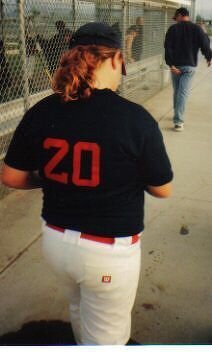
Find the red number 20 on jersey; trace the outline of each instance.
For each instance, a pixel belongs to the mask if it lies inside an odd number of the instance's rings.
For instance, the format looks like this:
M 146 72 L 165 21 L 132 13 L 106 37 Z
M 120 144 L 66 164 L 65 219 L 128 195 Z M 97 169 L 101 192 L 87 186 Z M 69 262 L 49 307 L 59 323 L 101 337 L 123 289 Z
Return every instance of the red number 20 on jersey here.
M 95 187 L 99 185 L 100 181 L 100 146 L 96 143 L 88 142 L 84 142 L 78 141 L 73 147 L 73 164 L 72 183 L 77 186 L 82 186 Z M 45 138 L 43 145 L 44 149 L 49 149 L 51 148 L 58 149 L 51 159 L 47 163 L 44 168 L 44 173 L 46 177 L 50 179 L 64 184 L 68 184 L 69 176 L 68 172 L 64 172 L 58 173 L 54 172 L 54 170 L 58 164 L 62 161 L 69 151 L 70 147 L 69 143 L 64 139 L 50 138 Z M 90 178 L 80 178 L 81 166 L 81 162 L 82 152 L 91 152 L 91 171 Z

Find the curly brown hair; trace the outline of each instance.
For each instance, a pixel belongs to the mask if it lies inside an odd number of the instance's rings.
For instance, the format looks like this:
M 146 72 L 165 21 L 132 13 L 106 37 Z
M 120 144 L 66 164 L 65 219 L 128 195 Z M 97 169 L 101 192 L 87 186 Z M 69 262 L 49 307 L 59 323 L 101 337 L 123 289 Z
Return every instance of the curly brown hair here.
M 79 45 L 68 51 L 62 56 L 59 67 L 55 73 L 53 77 L 52 87 L 55 93 L 61 97 L 62 101 L 66 102 L 81 99 L 85 99 L 89 97 L 94 89 L 94 83 L 95 79 L 94 70 L 99 67 L 99 65 L 107 59 L 114 57 L 118 50 L 119 49 L 106 47 L 102 46 L 92 45 L 81 46 Z

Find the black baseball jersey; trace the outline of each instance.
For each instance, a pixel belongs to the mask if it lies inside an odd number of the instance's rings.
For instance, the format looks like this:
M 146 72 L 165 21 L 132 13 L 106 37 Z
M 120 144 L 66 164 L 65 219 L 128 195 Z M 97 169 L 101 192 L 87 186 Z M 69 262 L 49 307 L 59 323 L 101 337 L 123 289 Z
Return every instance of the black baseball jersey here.
M 125 99 L 108 89 L 96 90 L 89 99 L 65 103 L 61 102 L 60 97 L 54 94 L 44 99 L 31 108 L 25 115 L 15 132 L 5 159 L 7 165 L 20 170 L 38 170 L 42 179 L 43 199 L 42 216 L 48 223 L 65 228 L 101 236 L 127 236 L 138 233 L 143 230 L 144 204 L 144 190 L 147 185 L 159 186 L 171 181 L 173 175 L 160 130 L 157 123 L 144 108 Z

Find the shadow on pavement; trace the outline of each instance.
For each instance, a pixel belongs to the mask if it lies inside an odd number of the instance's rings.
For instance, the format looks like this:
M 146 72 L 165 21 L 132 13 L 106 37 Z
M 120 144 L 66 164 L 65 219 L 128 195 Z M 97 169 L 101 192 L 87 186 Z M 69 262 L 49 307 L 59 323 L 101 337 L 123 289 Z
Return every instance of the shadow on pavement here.
M 0 337 L 0 346 L 15 346 L 24 345 L 28 346 L 33 345 L 76 345 L 73 334 L 71 326 L 68 322 L 58 321 L 60 320 L 50 321 L 46 321 L 43 320 L 39 321 L 35 321 L 24 324 L 22 328 L 16 332 L 8 333 Z
M 0 337 L 0 346 L 46 346 L 53 345 L 51 346 L 72 345 L 76 345 L 72 330 L 70 323 L 57 320 L 53 321 L 46 321 L 43 320 L 39 321 L 35 321 L 24 324 L 22 328 L 16 332 L 8 333 Z M 135 340 L 130 339 L 126 345 L 136 345 L 138 344 Z

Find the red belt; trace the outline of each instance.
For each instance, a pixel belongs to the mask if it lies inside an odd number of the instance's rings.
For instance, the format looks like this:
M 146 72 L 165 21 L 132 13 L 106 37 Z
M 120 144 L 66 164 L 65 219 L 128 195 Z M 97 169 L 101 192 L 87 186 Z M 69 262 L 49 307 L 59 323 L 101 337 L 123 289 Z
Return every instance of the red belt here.
M 82 238 L 93 241 L 102 243 L 111 244 L 115 243 L 115 238 L 111 237 L 107 237 L 97 236 L 89 234 L 81 233 L 80 238 Z M 54 225 L 48 224 L 46 224 L 46 226 L 53 229 L 63 233 L 65 232 L 65 229 Z M 139 239 L 139 235 L 137 234 L 131 236 L 131 244 L 132 244 L 136 243 Z

